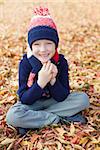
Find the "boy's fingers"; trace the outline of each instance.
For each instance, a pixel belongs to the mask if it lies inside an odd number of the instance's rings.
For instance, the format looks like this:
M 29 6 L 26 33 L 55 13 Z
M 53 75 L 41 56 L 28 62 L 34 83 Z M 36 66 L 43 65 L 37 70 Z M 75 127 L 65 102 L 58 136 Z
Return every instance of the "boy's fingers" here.
M 56 67 L 55 69 L 55 73 L 57 74 L 58 73 L 58 69 Z
M 45 69 L 46 67 L 46 63 L 44 63 L 42 69 Z
M 58 71 L 57 67 L 53 64 L 53 71 L 56 73 L 58 73 Z
M 53 66 L 51 62 L 49 69 L 48 70 L 49 73 L 53 72 Z
M 51 63 L 49 60 L 46 64 L 46 70 L 48 71 L 50 67 Z

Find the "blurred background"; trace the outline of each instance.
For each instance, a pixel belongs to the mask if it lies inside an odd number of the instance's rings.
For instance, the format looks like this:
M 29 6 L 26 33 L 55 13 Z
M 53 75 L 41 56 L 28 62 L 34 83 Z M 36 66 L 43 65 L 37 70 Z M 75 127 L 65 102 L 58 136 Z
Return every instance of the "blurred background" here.
M 68 27 L 70 29 L 75 28 L 81 25 L 94 24 L 100 24 L 100 1 L 98 0 L 53 0 L 20 0 L 0 0 L 0 28 L 1 32 L 10 32 L 12 29 L 17 32 L 22 31 L 26 31 L 28 23 L 32 15 L 33 8 L 37 6 L 44 6 L 48 7 L 51 13 L 51 14 L 55 20 L 55 21 L 57 24 L 58 28 L 60 31 L 67 30 Z M 22 33 L 17 33 L 20 34 Z

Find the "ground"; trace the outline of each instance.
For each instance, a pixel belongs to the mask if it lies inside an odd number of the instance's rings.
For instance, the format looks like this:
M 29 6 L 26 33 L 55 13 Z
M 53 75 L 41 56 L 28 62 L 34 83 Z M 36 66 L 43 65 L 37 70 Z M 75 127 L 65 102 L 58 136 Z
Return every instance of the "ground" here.
M 99 71 L 100 67 L 100 28 L 100 0 L 70 0 L 57 0 L 53 1 L 51 0 L 45 1 L 39 0 L 35 1 L 31 0 L 7 0 L 0 0 L 0 150 L 64 150 L 99 150 L 100 148 L 100 109 L 100 85 L 99 81 L 100 73 Z M 26 136 L 21 137 L 17 133 L 16 129 L 7 125 L 5 119 L 6 113 L 10 106 L 14 104 L 18 99 L 16 92 L 18 88 L 18 63 L 22 56 L 26 51 L 27 37 L 27 30 L 28 24 L 32 15 L 33 7 L 42 5 L 48 7 L 57 25 L 60 38 L 59 53 L 63 53 L 69 64 L 69 76 L 71 91 L 84 91 L 88 94 L 90 101 L 90 108 L 83 112 L 89 122 L 85 125 L 75 124 L 60 124 L 46 127 L 42 129 L 34 131 L 29 131 Z

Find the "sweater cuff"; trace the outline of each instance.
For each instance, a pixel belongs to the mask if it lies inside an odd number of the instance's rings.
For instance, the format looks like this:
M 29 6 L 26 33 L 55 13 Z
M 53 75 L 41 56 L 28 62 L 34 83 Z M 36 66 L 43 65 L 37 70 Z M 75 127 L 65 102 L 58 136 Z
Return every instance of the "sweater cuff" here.
M 43 89 L 38 85 L 37 80 L 34 84 L 36 91 L 36 93 L 38 93 L 38 95 L 42 96 L 40 95 L 44 93 L 44 89 Z M 37 92 L 37 91 L 38 91 L 39 92 Z

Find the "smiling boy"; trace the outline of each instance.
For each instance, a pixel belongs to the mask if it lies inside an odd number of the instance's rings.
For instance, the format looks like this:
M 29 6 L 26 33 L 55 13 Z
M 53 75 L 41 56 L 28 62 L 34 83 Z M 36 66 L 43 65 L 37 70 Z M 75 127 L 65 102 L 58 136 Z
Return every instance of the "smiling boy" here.
M 56 26 L 54 22 L 49 13 L 47 8 L 42 8 L 34 10 L 35 16 L 31 20 L 28 31 L 28 42 L 29 46 L 28 49 L 27 54 L 25 54 L 20 62 L 19 67 L 19 90 L 18 88 L 19 101 L 10 108 L 7 114 L 6 119 L 7 123 L 11 125 L 20 129 L 24 129 L 31 128 L 31 129 L 43 127 L 52 124 L 59 123 L 61 118 L 63 118 L 69 121 L 75 122 L 86 123 L 86 119 L 81 115 L 81 111 L 89 107 L 89 100 L 87 95 L 83 92 L 74 92 L 70 93 L 68 74 L 68 65 L 67 61 L 62 54 L 58 54 L 57 50 L 59 42 L 59 38 Z

